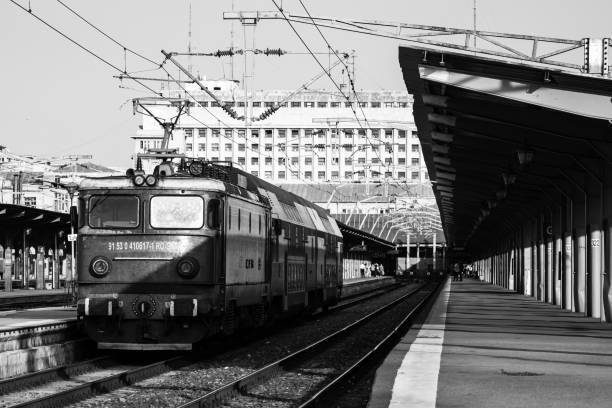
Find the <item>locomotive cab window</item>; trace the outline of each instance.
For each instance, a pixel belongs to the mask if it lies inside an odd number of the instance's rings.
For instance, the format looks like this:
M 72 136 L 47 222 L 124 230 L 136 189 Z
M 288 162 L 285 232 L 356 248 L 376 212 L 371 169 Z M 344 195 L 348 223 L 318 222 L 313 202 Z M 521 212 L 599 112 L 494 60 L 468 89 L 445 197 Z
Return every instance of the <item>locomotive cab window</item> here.
M 88 218 L 90 226 L 94 228 L 134 228 L 138 226 L 139 222 L 139 198 L 135 196 L 93 195 L 89 201 L 89 214 Z
M 165 195 L 161 196 L 155 196 L 151 198 L 150 205 L 150 223 L 151 227 L 159 229 L 198 229 L 202 227 L 204 223 L 204 201 L 202 197 L 196 196 L 178 196 Z
M 207 212 L 207 226 L 212 229 L 219 229 L 221 225 L 221 219 L 222 213 L 220 200 L 216 199 L 212 199 L 208 201 Z

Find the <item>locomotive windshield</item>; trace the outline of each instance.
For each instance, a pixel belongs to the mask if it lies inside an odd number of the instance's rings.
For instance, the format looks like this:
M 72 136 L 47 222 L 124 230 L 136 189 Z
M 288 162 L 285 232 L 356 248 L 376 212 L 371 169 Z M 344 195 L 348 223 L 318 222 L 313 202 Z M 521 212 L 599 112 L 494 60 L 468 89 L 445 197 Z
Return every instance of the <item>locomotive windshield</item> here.
M 155 196 L 151 198 L 150 207 L 150 223 L 153 228 L 168 229 L 198 229 L 202 227 L 204 222 L 204 201 L 202 197 L 196 196 L 175 196 L 166 195 L 162 196 Z
M 134 228 L 138 226 L 139 222 L 139 197 L 133 196 L 94 195 L 90 198 L 89 207 L 89 225 L 94 228 Z

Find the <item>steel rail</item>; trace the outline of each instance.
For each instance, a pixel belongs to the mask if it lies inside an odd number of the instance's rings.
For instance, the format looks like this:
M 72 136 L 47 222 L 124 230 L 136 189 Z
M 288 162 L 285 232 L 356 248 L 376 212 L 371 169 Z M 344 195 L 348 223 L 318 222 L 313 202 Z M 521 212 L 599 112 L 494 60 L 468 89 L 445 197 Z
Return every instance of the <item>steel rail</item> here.
M 38 408 L 61 407 L 74 402 L 85 399 L 97 394 L 105 393 L 124 386 L 128 386 L 137 382 L 190 363 L 183 356 L 177 356 L 140 367 L 132 369 L 103 378 L 87 382 L 74 388 L 68 389 L 52 395 L 42 397 L 15 405 L 11 408 Z
M 98 356 L 98 357 L 84 361 L 74 363 L 25 374 L 15 377 L 0 380 L 0 395 L 2 395 L 35 386 L 61 378 L 70 377 L 86 371 L 91 367 L 107 360 L 112 360 L 111 356 Z
M 358 376 L 358 373 L 378 362 L 387 355 L 390 350 L 395 346 L 410 326 L 415 317 L 432 298 L 437 295 L 442 287 L 445 280 L 442 280 L 434 290 L 427 296 L 421 300 L 391 332 L 365 355 L 354 364 L 321 389 L 313 396 L 308 400 L 300 405 L 299 408 L 307 408 L 329 406 L 325 404 L 332 402 L 334 396 L 338 394 L 340 389 L 350 380 Z
M 332 343 L 348 335 L 353 331 L 383 313 L 423 290 L 423 286 L 415 289 L 382 307 L 337 331 L 307 346 L 234 381 L 228 383 L 202 396 L 181 405 L 177 408 L 185 408 L 219 406 L 228 399 L 235 395 L 246 392 L 248 389 L 260 384 L 287 366 L 293 365 L 313 354 L 315 354 Z

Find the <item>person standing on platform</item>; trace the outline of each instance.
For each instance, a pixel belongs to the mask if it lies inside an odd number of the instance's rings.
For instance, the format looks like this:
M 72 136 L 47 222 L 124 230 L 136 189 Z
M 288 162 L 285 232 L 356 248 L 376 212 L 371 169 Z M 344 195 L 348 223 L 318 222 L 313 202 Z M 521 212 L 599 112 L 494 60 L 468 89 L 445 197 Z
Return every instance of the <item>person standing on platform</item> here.
M 384 268 L 382 264 L 380 264 L 379 267 L 379 276 L 384 276 Z
M 360 265 L 360 275 L 362 278 L 366 276 L 365 275 L 366 266 L 364 262 L 363 261 Z
M 461 271 L 460 270 L 460 265 L 457 263 L 456 262 L 453 266 L 453 281 L 457 281 L 459 280 Z

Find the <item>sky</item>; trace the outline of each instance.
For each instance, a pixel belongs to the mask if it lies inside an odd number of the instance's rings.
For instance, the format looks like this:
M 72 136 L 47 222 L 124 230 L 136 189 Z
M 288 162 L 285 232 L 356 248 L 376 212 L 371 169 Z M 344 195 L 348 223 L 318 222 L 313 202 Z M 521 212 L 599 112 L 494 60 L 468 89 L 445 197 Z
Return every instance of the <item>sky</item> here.
M 138 129 L 140 118 L 133 115 L 131 98 L 152 95 L 138 84 L 112 78 L 119 73 L 76 46 L 7 0 L 0 1 L 0 77 L 3 82 L 4 96 L 0 105 L 3 122 L 0 144 L 8 147 L 13 153 L 49 157 L 76 154 L 93 155 L 93 162 L 107 166 L 130 167 L 133 148 L 131 137 Z M 85 1 L 61 0 L 67 5 L 123 45 L 155 61 L 162 62 L 161 51 L 187 51 L 190 4 L 192 11 L 191 50 L 202 52 L 226 49 L 231 45 L 232 23 L 222 20 L 223 11 L 277 10 L 272 0 L 89 0 Z M 477 0 L 477 29 L 483 30 L 576 39 L 588 37 L 612 37 L 612 0 L 606 0 Z M 380 0 L 375 2 L 363 0 L 302 0 L 313 16 L 376 20 L 466 28 L 472 28 L 474 0 Z M 355 77 L 357 88 L 373 90 L 382 89 L 405 90 L 397 57 L 400 41 L 324 29 L 324 34 L 333 47 L 342 51 L 356 50 Z M 90 50 L 122 69 L 144 76 L 160 76 L 155 66 L 129 54 L 125 59 L 123 49 L 81 21 L 55 0 L 15 0 Z M 295 89 L 321 71 L 310 55 L 289 55 L 281 57 L 256 57 L 253 86 L 258 89 Z M 279 20 L 261 20 L 255 29 L 254 48 L 282 48 L 288 51 L 302 53 L 307 51 L 286 22 Z M 200 57 L 192 59 L 194 70 L 209 79 L 228 77 L 231 71 L 228 59 Z M 313 26 L 298 25 L 297 29 L 314 51 L 325 51 L 327 47 Z M 299 0 L 276 0 L 288 13 L 305 14 Z M 233 23 L 234 43 L 237 48 L 243 48 L 243 28 L 239 23 Z M 330 79 L 321 78 L 313 88 L 334 89 Z M 241 61 L 236 60 L 235 69 L 238 79 L 242 74 Z M 326 63 L 329 57 L 322 55 L 322 63 Z

